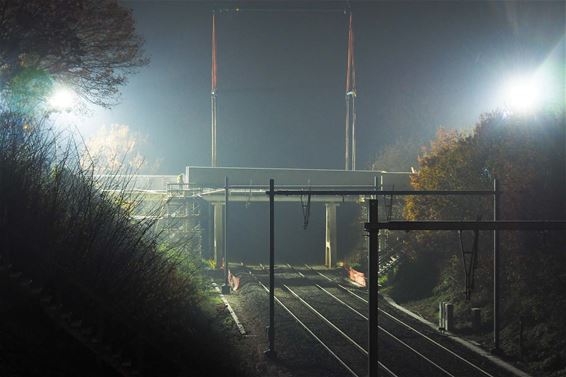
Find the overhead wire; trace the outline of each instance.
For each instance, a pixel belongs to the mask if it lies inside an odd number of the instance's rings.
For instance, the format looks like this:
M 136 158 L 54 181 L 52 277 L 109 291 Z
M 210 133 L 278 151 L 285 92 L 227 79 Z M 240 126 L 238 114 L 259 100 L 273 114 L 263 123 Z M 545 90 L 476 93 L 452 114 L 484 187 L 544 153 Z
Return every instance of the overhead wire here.
M 344 8 L 330 8 L 326 9 L 322 8 L 315 9 L 317 8 L 250 8 L 244 7 L 242 8 L 220 8 L 219 11 L 229 13 L 249 12 L 266 13 L 336 13 L 338 12 L 343 13 L 345 12 Z

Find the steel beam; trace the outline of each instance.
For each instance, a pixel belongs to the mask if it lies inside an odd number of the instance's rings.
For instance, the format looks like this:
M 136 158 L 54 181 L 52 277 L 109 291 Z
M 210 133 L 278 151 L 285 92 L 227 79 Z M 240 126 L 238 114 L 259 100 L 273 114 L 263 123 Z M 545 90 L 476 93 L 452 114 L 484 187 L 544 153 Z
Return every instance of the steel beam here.
M 492 195 L 495 193 L 490 190 L 481 190 L 463 191 L 453 190 L 435 191 L 425 190 L 421 191 L 407 190 L 385 190 L 381 191 L 375 190 L 277 190 L 273 195 L 282 196 L 295 196 L 299 195 L 324 196 L 346 196 L 350 195 L 359 196 L 427 196 L 475 196 L 473 195 L 482 196 Z M 269 196 L 269 190 L 264 193 Z
M 402 230 L 408 231 L 413 230 L 482 230 L 486 231 L 505 230 L 519 231 L 523 230 L 530 231 L 555 230 L 566 230 L 566 221 L 550 221 L 543 220 L 539 221 L 396 221 L 372 223 L 365 223 L 365 230 L 375 229 Z

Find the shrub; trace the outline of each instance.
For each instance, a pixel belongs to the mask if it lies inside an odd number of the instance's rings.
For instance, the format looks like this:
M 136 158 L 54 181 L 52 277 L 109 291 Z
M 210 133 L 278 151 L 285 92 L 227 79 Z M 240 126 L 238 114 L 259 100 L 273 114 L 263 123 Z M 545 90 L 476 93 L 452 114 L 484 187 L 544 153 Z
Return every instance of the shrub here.
M 177 363 L 193 360 L 192 371 L 219 371 L 226 366 L 221 363 L 206 365 L 211 358 L 206 347 L 199 347 L 212 342 L 198 338 L 210 329 L 198 327 L 208 324 L 198 306 L 202 299 L 202 280 L 198 272 L 198 263 L 177 250 L 159 245 L 159 235 L 153 231 L 152 222 L 146 220 L 134 221 L 130 215 L 138 200 L 133 200 L 122 193 L 112 193 L 103 189 L 125 187 L 127 182 L 114 181 L 105 183 L 106 187 L 99 187 L 93 174 L 94 167 L 81 167 L 78 148 L 72 141 L 65 143 L 39 122 L 28 128 L 17 114 L 4 113 L 0 118 L 0 258 L 12 264 L 56 295 L 58 302 L 73 309 L 73 314 L 97 324 L 104 317 L 107 337 L 111 343 L 127 345 L 135 341 L 144 343 L 155 354 L 166 355 L 162 361 Z M 195 346 L 188 346 L 192 340 Z
M 564 219 L 566 215 L 566 199 L 564 192 L 566 185 L 566 118 L 561 114 L 544 113 L 529 115 L 512 115 L 501 113 L 493 113 L 483 117 L 471 134 L 466 134 L 453 131 L 440 133 L 425 155 L 419 159 L 419 170 L 412 178 L 412 186 L 418 190 L 461 190 L 492 189 L 492 179 L 496 177 L 502 193 L 500 200 L 500 220 L 553 220 Z M 564 301 L 557 299 L 563 295 L 560 288 L 564 285 L 565 261 L 564 247 L 565 231 L 547 232 L 501 232 L 501 288 L 502 328 L 510 326 L 522 318 L 531 318 L 537 321 L 550 318 L 563 310 Z M 464 302 L 464 275 L 457 235 L 453 232 L 413 232 L 404 242 L 407 250 L 413 250 L 414 268 L 399 269 L 398 281 L 404 284 L 408 281 L 437 280 L 433 293 L 449 297 L 464 312 L 471 306 L 484 306 L 487 312 L 491 310 L 493 269 L 492 248 L 493 243 L 492 232 L 480 232 L 477 268 L 475 272 L 475 286 L 471 302 Z M 404 215 L 410 220 L 491 220 L 493 212 L 492 198 L 468 197 L 457 198 L 420 196 L 407 198 Z M 424 257 L 437 261 L 436 268 L 432 268 L 426 263 L 417 264 Z M 465 248 L 471 249 L 470 233 Z M 400 285 L 401 290 L 410 289 Z

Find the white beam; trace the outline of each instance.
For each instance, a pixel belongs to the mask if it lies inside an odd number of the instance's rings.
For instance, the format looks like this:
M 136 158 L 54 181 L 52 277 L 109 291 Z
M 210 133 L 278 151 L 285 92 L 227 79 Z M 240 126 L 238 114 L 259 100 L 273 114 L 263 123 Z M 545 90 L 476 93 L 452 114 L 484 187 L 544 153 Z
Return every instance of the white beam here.
M 269 196 L 267 195 L 265 190 L 255 190 L 251 191 L 247 190 L 230 189 L 230 202 L 269 202 Z M 361 197 L 353 196 L 323 196 L 311 196 L 311 202 L 329 203 L 358 202 L 362 200 Z M 224 189 L 200 193 L 199 196 L 208 202 L 213 203 L 223 203 L 225 199 L 224 196 Z M 275 199 L 276 202 L 301 202 L 301 196 L 277 196 Z M 308 196 L 306 195 L 302 198 L 305 202 Z
M 273 168 L 227 167 L 205 167 L 189 166 L 185 168 L 189 184 L 200 187 L 219 188 L 224 187 L 224 178 L 229 177 L 232 185 L 267 185 L 270 179 L 274 179 L 276 187 L 290 185 L 307 187 L 311 186 L 363 186 L 373 187 L 376 177 L 379 182 L 384 175 L 384 184 L 389 187 L 394 185 L 396 189 L 409 188 L 409 172 L 394 172 L 359 170 L 354 171 L 323 169 L 295 169 Z

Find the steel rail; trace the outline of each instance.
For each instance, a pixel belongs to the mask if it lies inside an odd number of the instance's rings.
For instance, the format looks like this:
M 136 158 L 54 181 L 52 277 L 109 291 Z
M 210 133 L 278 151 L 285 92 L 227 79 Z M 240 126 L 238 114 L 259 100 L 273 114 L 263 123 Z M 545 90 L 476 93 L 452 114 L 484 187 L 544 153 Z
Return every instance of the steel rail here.
M 413 347 L 408 344 L 396 336 L 391 333 L 382 326 L 378 324 L 378 329 L 382 331 L 401 344 L 440 370 L 447 375 L 455 377 L 455 376 L 446 370 L 429 358 L 421 353 Z M 316 284 L 317 287 L 322 289 L 326 293 L 334 299 L 340 303 L 347 307 L 355 313 L 367 321 L 368 317 L 364 315 L 325 289 Z
M 398 375 L 396 374 L 387 367 L 382 363 L 379 360 L 378 362 L 378 367 L 379 367 L 386 371 L 390 376 L 394 377 L 398 377 Z
M 343 336 L 361 352 L 367 356 L 368 354 L 366 350 L 331 322 L 294 292 L 287 286 L 283 285 L 291 294 L 323 320 L 328 325 Z M 349 371 L 355 375 L 356 375 L 345 363 L 345 362 L 338 357 L 321 339 L 316 336 L 312 330 L 311 330 L 276 297 L 275 298 L 276 302 L 280 304 L 308 333 L 312 336 L 343 366 Z M 377 365 L 393 377 L 397 377 L 399 376 L 381 362 L 379 360 Z M 259 283 L 266 292 L 269 292 L 268 288 L 248 269 L 249 274 Z M 260 263 L 260 267 L 265 270 L 264 266 Z
M 429 341 L 452 355 L 470 366 L 485 375 L 490 377 L 494 377 L 494 376 L 473 363 L 459 355 L 453 351 L 448 348 L 437 342 L 431 338 L 415 329 L 411 326 L 400 320 L 386 311 L 378 307 L 378 310 L 400 324 L 420 335 Z
M 473 363 L 459 355 L 453 351 L 439 343 L 425 334 L 417 330 L 413 327 L 397 318 L 383 309 L 378 308 L 378 310 L 392 319 L 409 329 L 426 339 L 435 345 L 439 347 L 480 372 L 489 377 L 494 377 L 494 376 Z M 363 302 L 368 303 L 366 299 L 353 292 L 346 287 L 339 285 L 341 289 L 342 289 L 349 293 Z
M 378 324 L 378 329 L 386 334 L 429 363 L 441 371 L 445 374 L 452 377 L 457 377 L 451 373 L 435 362 L 431 359 L 420 352 L 416 349 L 405 342 Z M 340 303 L 344 305 L 367 321 L 368 317 L 364 315 L 352 307 L 341 300 L 335 295 L 331 293 L 317 284 L 313 284 L 318 287 L 317 288 L 321 289 L 331 297 Z M 306 280 L 312 282 L 311 280 L 302 274 L 299 274 Z M 296 271 L 293 267 L 289 265 L 292 270 L 296 272 Z M 296 297 L 303 301 L 300 297 Z M 306 306 L 308 304 L 305 302 Z
M 494 377 L 493 375 L 466 359 L 456 353 L 423 333 L 417 330 L 413 327 L 397 318 L 383 309 L 378 308 L 378 310 L 392 319 L 419 335 L 426 339 L 432 343 L 455 357 L 485 375 L 489 377 Z M 307 265 L 307 267 L 316 272 L 330 281 L 334 282 L 338 287 L 362 301 L 368 305 L 368 300 L 357 294 L 346 287 L 338 283 L 319 272 L 313 269 Z
M 329 281 L 332 282 L 336 283 L 335 280 L 332 279 L 323 274 L 318 271 L 314 269 L 310 266 L 307 264 L 304 265 L 310 270 L 318 274 Z
M 407 348 L 438 369 L 447 375 L 452 377 L 456 377 L 457 376 L 453 374 L 448 371 L 432 360 L 396 336 L 382 327 L 382 326 L 378 325 L 378 327 L 381 331 L 385 333 L 398 342 L 403 345 Z
M 330 327 L 341 335 L 345 339 L 349 342 L 362 353 L 367 356 L 368 352 L 358 343 L 354 340 L 341 329 L 336 325 L 329 320 L 323 315 L 302 298 L 288 286 L 285 284 L 281 285 L 293 296 L 297 299 L 306 307 L 311 311 Z
M 337 326 L 329 320 L 323 315 L 302 298 L 295 292 L 290 288 L 287 285 L 283 284 L 283 286 L 286 289 L 305 306 L 321 319 L 325 323 L 341 335 L 345 339 L 349 342 L 362 353 L 366 356 L 368 355 L 368 351 L 364 348 L 358 343 Z
M 312 282 L 316 287 L 332 297 L 343 305 L 347 307 L 352 311 L 356 313 L 357 315 L 366 320 L 368 320 L 368 317 L 361 313 L 357 310 L 342 300 L 337 297 L 320 285 L 313 282 L 301 272 L 297 270 L 289 264 L 287 265 L 300 276 Z
M 329 353 L 332 357 L 354 377 L 361 377 L 355 372 L 329 347 L 304 323 L 285 305 L 278 299 L 280 298 L 275 297 L 275 301 L 308 333 Z M 269 294 L 269 290 L 250 270 L 249 273 L 264 290 Z
M 347 291 L 348 293 L 356 295 L 354 293 L 350 291 L 347 287 L 345 287 L 337 282 L 333 279 L 330 278 L 318 271 L 314 269 L 310 266 L 307 264 L 304 265 L 310 270 L 316 273 L 330 282 L 334 283 L 335 284 L 342 289 Z M 365 300 L 366 303 L 369 303 L 367 302 L 369 301 Z

